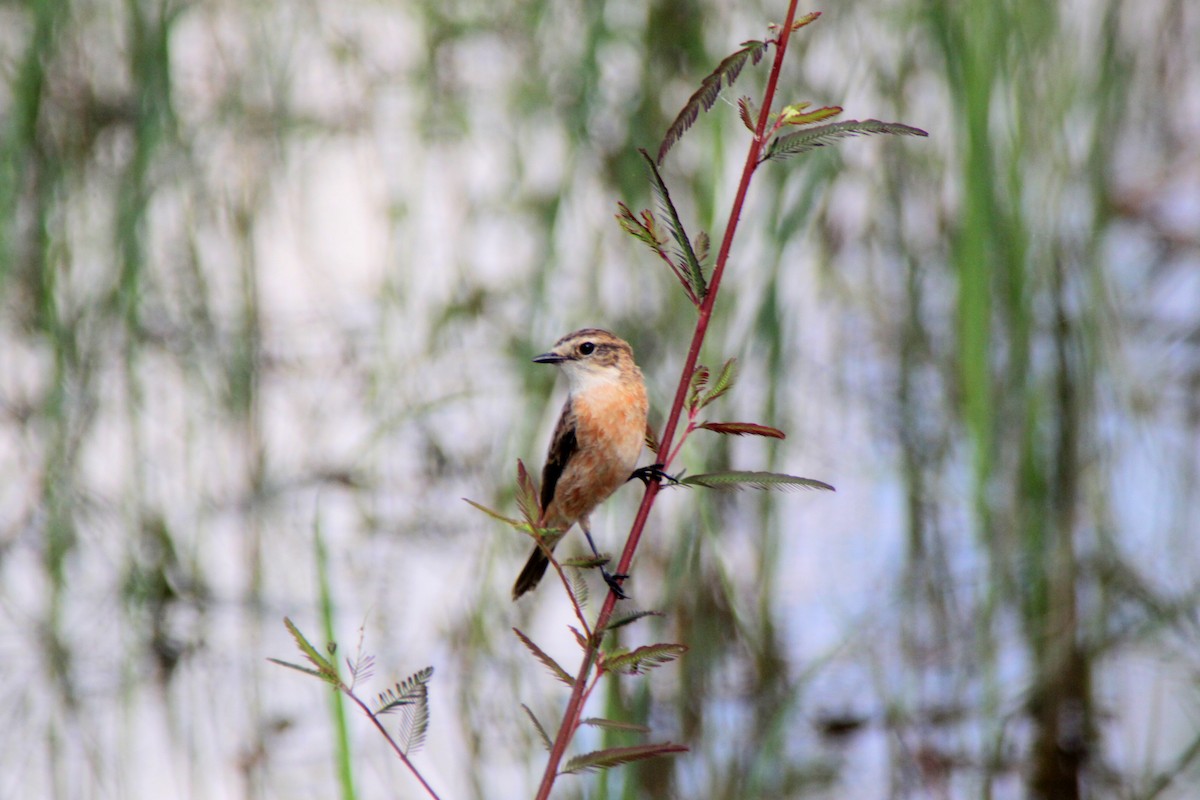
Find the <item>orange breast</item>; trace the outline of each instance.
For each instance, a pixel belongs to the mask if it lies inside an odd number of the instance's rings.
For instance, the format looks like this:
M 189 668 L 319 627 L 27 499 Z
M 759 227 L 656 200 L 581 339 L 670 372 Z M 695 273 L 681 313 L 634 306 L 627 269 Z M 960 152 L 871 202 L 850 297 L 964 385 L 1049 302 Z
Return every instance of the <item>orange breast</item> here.
M 647 402 L 644 386 L 638 381 L 608 386 L 594 386 L 572 399 L 575 411 L 577 449 L 557 483 L 554 499 L 546 514 L 548 525 L 567 526 L 588 514 L 626 481 L 635 467 L 644 442 L 647 411 Z

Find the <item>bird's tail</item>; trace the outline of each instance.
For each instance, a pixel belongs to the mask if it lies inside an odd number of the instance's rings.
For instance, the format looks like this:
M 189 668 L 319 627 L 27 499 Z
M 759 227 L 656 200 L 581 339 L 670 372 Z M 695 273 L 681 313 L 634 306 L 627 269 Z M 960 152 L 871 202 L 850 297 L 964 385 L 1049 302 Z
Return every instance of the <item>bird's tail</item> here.
M 514 602 L 522 595 L 536 587 L 546 572 L 549 562 L 546 554 L 540 546 L 535 547 L 529 558 L 514 584 L 512 592 Z

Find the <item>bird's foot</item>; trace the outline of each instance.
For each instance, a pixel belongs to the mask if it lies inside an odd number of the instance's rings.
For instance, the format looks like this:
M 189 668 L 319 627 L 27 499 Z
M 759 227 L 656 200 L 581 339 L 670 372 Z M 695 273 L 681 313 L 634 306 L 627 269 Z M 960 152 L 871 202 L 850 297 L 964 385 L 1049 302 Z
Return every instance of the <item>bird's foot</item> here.
M 679 480 L 674 476 L 670 475 L 663 470 L 664 464 L 659 463 L 639 468 L 633 471 L 628 480 L 638 479 L 648 486 L 651 481 L 659 482 L 665 481 L 669 484 L 679 484 Z
M 628 579 L 629 575 L 621 573 L 609 573 L 605 568 L 601 567 L 600 571 L 605 582 L 618 599 L 628 599 L 629 595 L 624 591 L 621 585 L 621 581 Z

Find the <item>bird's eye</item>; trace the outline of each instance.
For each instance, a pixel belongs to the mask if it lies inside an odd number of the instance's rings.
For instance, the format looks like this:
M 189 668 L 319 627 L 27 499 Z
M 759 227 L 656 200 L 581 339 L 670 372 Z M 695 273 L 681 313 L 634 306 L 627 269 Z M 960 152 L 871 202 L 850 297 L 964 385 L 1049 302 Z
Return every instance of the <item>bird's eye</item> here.
M 585 356 L 590 355 L 595 351 L 595 347 L 594 343 L 590 342 L 583 342 L 579 347 L 579 352 Z

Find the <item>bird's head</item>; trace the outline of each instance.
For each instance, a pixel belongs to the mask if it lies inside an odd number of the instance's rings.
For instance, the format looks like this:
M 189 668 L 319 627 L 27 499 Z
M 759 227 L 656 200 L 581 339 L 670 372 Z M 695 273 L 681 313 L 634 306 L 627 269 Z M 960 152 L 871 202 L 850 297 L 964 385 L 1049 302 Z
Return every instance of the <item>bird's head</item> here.
M 635 376 L 637 369 L 630 345 L 610 332 L 595 328 L 586 328 L 571 333 L 561 338 L 551 350 L 534 358 L 535 363 L 556 364 L 562 369 L 572 392 L 583 390 L 593 384 L 618 382 Z

